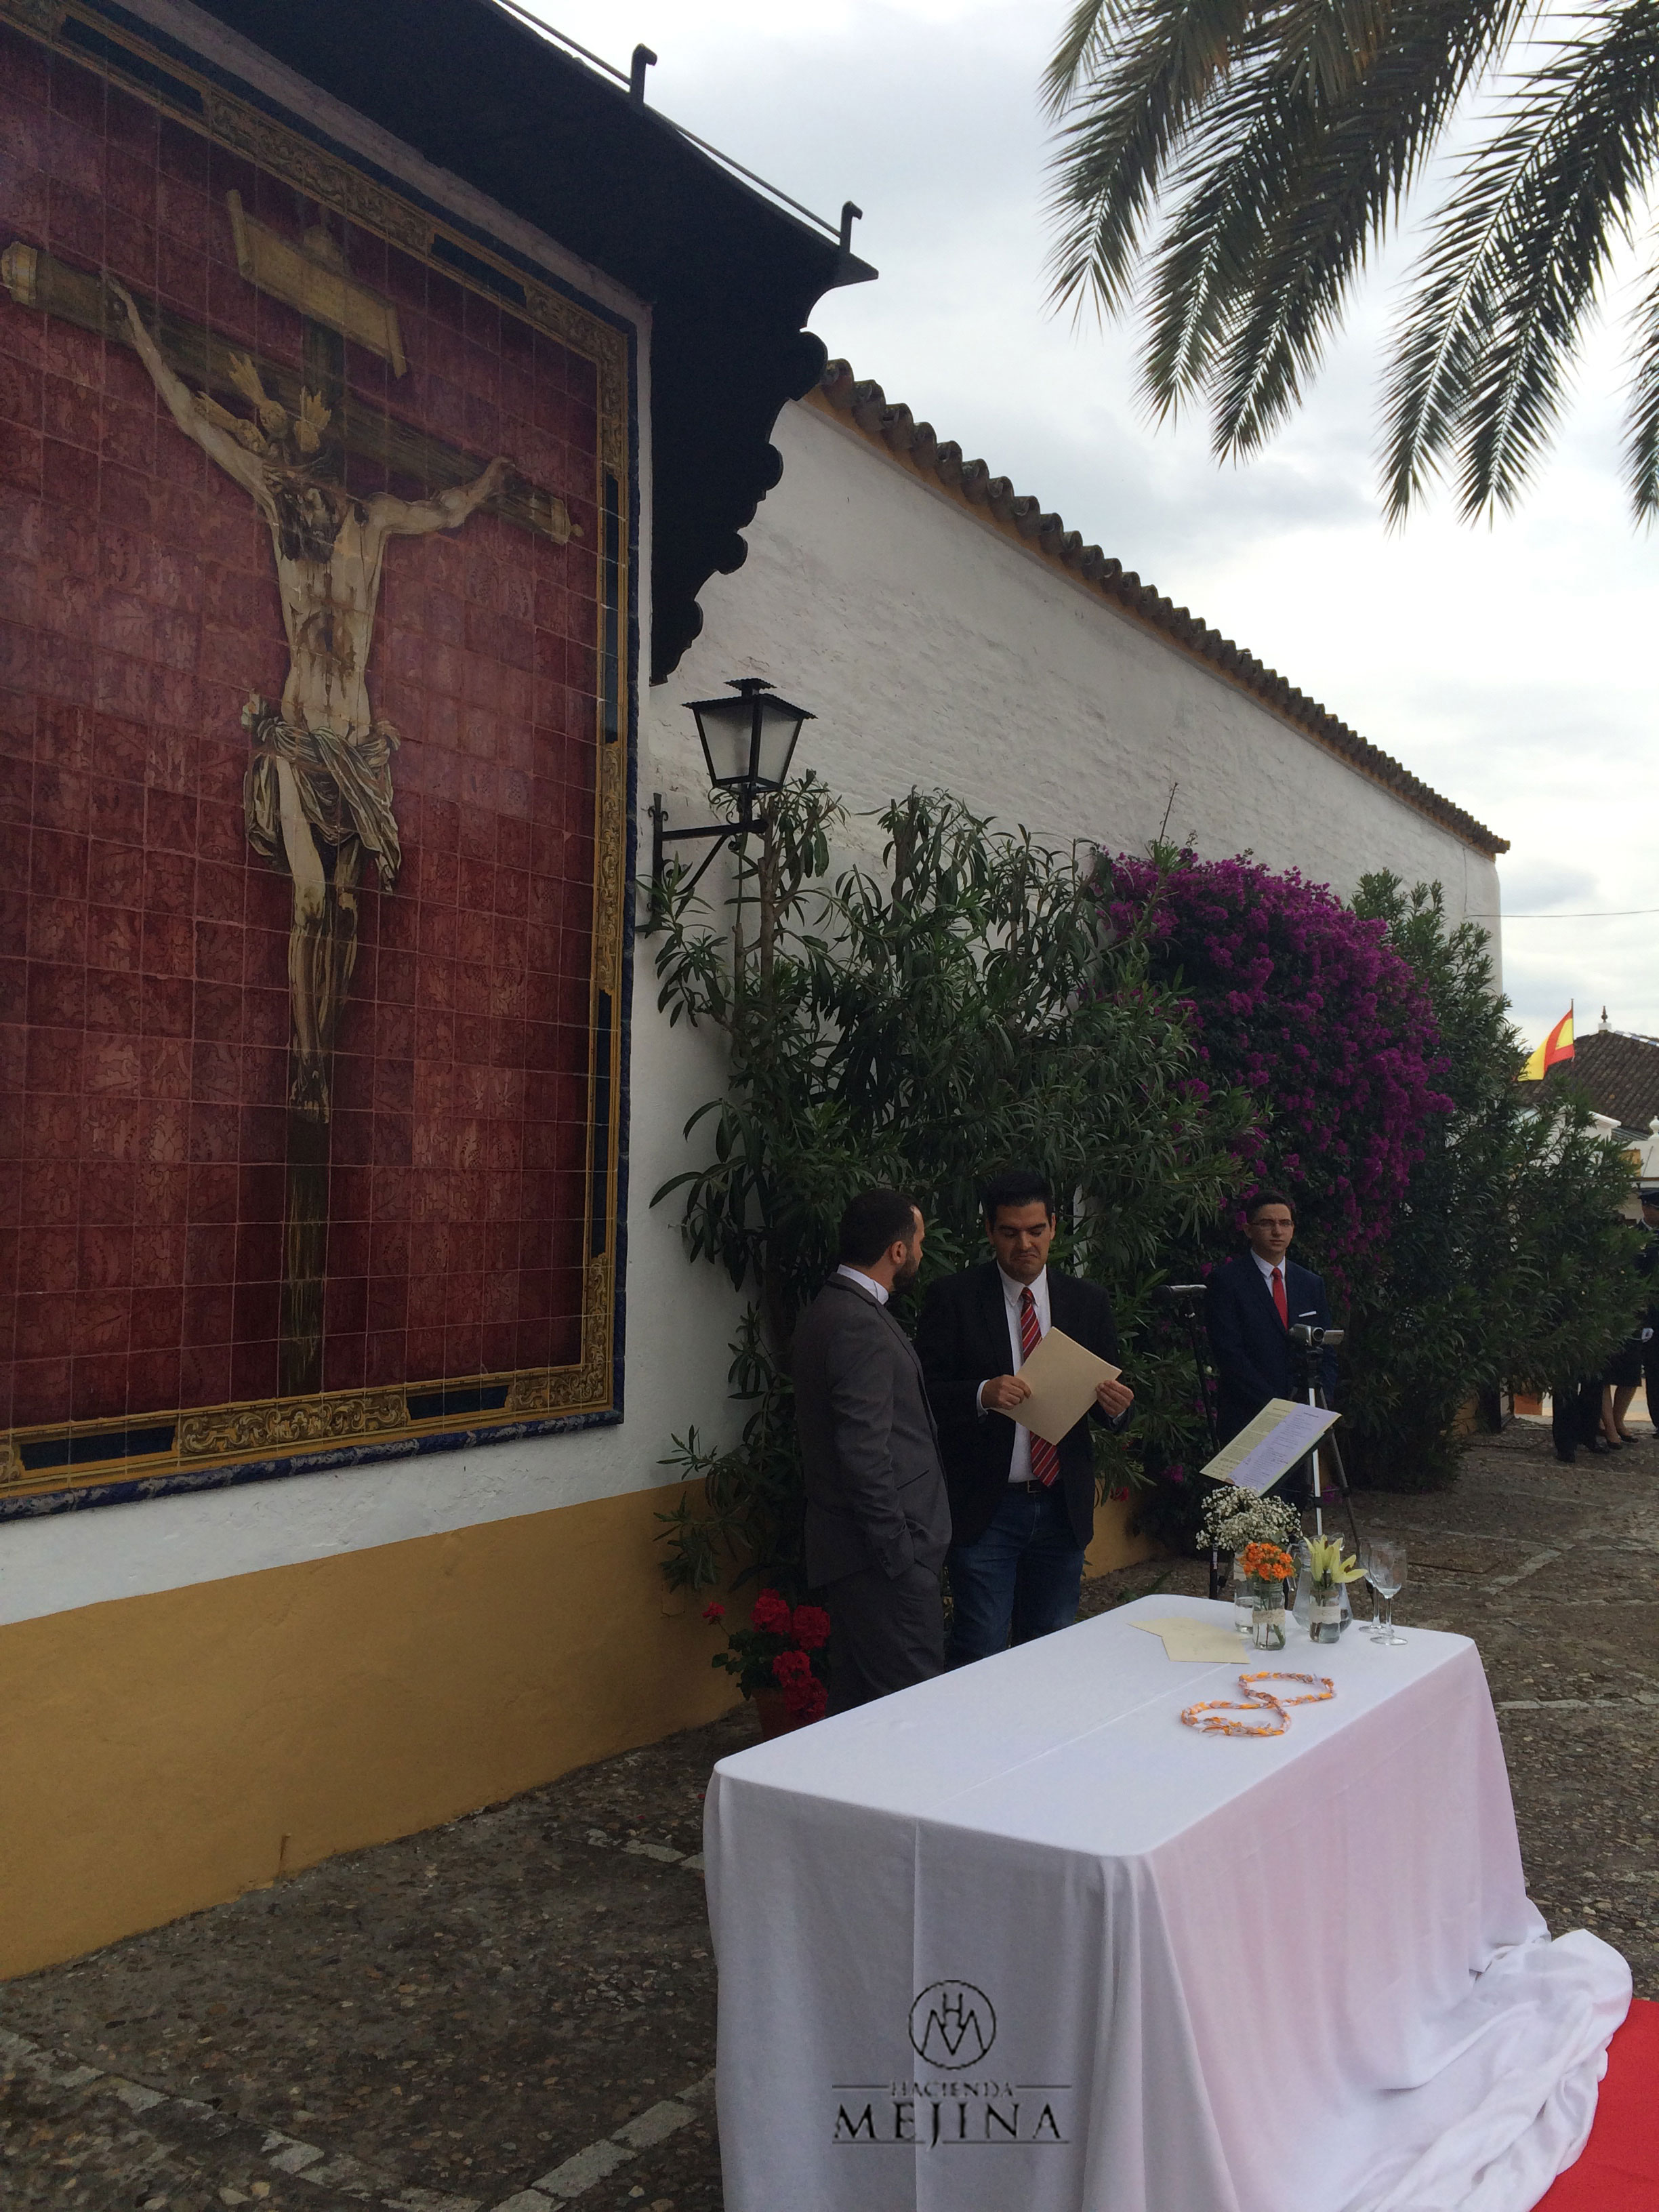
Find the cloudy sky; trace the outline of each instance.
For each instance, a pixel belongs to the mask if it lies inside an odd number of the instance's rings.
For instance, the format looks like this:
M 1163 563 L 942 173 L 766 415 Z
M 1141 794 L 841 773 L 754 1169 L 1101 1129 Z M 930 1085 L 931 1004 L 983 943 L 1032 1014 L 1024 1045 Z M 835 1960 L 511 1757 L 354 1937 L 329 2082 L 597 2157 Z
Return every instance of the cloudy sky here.
M 1238 641 L 1512 842 L 1503 867 L 1505 978 L 1521 1025 L 1534 1040 L 1576 999 L 1581 1030 L 1607 1006 L 1614 1026 L 1659 1036 L 1659 913 L 1600 918 L 1659 904 L 1659 753 L 1652 744 L 1654 641 L 1659 639 L 1659 540 L 1634 530 L 1619 482 L 1620 332 L 1616 323 L 1597 337 L 1558 450 L 1517 518 L 1470 528 L 1431 504 L 1398 535 L 1384 532 L 1376 491 L 1373 387 L 1376 344 L 1406 255 L 1380 269 L 1305 410 L 1267 454 L 1242 469 L 1217 468 L 1198 422 L 1152 428 L 1134 398 L 1129 337 L 1050 312 L 1043 283 L 1045 138 L 1034 88 L 1069 0 L 535 0 L 544 18 L 623 70 L 636 40 L 658 52 L 649 97 L 666 113 L 830 217 L 850 198 L 866 211 L 855 243 L 881 279 L 822 301 L 811 326 L 856 368 L 1164 591 Z

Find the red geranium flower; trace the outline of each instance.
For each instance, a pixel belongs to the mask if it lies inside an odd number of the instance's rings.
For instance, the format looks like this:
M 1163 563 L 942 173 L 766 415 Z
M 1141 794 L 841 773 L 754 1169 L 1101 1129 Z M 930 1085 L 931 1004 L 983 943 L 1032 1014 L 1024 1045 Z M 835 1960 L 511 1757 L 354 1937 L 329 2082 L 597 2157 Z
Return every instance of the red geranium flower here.
M 752 1625 L 758 1631 L 787 1634 L 790 1629 L 791 1610 L 787 1602 L 775 1590 L 766 1589 L 760 1592 L 754 1602 L 751 1616 Z
M 796 1607 L 793 1617 L 792 1628 L 794 1639 L 805 1650 L 811 1651 L 822 1648 L 828 1641 L 830 1632 L 830 1620 L 828 1613 L 822 1607 L 809 1604 Z
M 703 1609 L 702 1616 L 706 1621 L 719 1622 L 724 1620 L 726 1613 L 726 1608 L 723 1604 L 718 1601 L 712 1601 Z
M 809 1677 L 805 1681 L 791 1684 L 784 1692 L 785 1708 L 793 1717 L 808 1722 L 815 1722 L 823 1717 L 827 1709 L 827 1691 L 825 1686 L 816 1679 Z
M 811 1662 L 804 1651 L 791 1650 L 777 1654 L 772 1662 L 772 1669 L 775 1680 L 787 1689 L 793 1684 L 802 1683 L 811 1679 Z

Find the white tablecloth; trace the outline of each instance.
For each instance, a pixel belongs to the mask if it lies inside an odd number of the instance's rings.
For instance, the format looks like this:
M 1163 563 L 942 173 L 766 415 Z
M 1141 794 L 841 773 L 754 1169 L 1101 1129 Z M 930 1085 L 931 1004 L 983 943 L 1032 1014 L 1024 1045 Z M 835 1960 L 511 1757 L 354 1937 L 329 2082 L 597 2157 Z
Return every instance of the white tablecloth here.
M 1526 2212 L 1584 2144 L 1609 2040 L 1629 2006 L 1631 1974 L 1617 1952 L 1583 1930 L 1552 1941 L 1525 1893 L 1507 1776 L 1483 1668 L 1467 1638 L 1414 1630 L 1404 1648 L 1375 1648 L 1358 1624 L 1332 1650 L 1295 1635 L 1285 1655 L 1177 1664 L 1133 1621 L 1182 1610 L 1228 1621 L 1231 1608 L 1156 1597 L 720 1762 L 706 1801 L 707 1869 L 720 1974 L 718 2102 L 727 2212 Z M 1283 1738 L 1204 1738 L 1179 1724 L 1183 1705 L 1230 1694 L 1241 1668 L 1271 1665 L 1333 1676 L 1335 1701 L 1297 1709 Z

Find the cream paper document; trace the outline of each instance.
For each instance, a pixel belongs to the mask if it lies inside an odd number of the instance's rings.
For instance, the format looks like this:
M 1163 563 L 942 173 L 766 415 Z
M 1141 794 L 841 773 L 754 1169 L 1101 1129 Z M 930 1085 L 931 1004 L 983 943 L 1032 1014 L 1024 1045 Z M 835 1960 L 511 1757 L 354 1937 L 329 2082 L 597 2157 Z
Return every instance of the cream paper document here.
M 1188 1662 L 1226 1661 L 1238 1658 L 1248 1648 L 1236 1629 L 1228 1625 L 1188 1615 L 1176 1615 L 1136 1620 L 1131 1626 L 1159 1637 L 1170 1661 Z
M 1095 1403 L 1095 1389 L 1099 1382 L 1117 1380 L 1121 1370 L 1091 1352 L 1057 1328 L 1051 1328 L 1018 1370 L 1033 1394 L 1012 1412 L 1011 1418 L 1056 1446 Z
M 1274 1398 L 1200 1470 L 1204 1476 L 1221 1483 L 1235 1484 L 1264 1492 L 1310 1451 L 1340 1418 L 1340 1414 L 1295 1401 Z

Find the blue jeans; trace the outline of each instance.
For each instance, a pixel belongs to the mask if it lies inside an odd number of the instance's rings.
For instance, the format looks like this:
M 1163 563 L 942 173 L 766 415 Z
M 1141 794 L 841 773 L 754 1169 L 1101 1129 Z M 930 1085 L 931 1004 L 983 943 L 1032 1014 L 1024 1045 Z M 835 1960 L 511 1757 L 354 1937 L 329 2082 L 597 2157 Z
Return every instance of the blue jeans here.
M 1059 1484 L 1040 1492 L 1010 1487 L 988 1527 L 973 1544 L 952 1547 L 947 1559 L 954 1615 L 947 1663 L 951 1668 L 966 1665 L 1005 1649 L 1071 1626 L 1075 1619 L 1085 1554 L 1076 1538 Z

